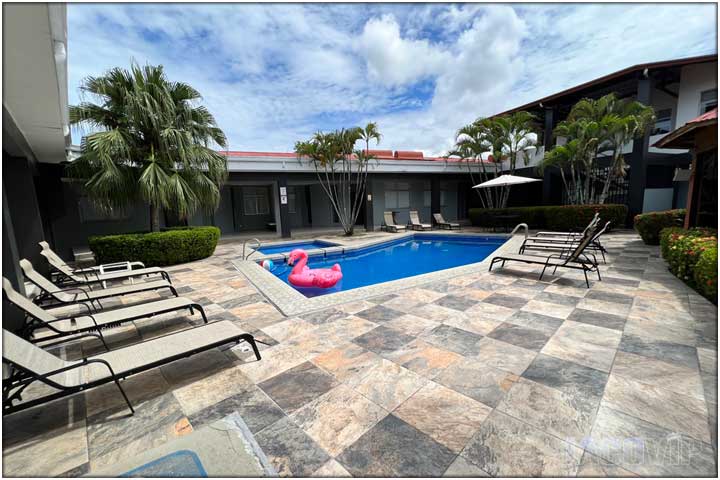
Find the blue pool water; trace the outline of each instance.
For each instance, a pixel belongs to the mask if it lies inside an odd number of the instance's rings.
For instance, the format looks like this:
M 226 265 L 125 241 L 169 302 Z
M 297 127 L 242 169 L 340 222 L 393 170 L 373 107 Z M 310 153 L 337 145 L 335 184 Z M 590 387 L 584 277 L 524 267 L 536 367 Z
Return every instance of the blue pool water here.
M 316 240 L 312 241 L 295 242 L 280 244 L 282 245 L 272 245 L 262 246 L 258 249 L 261 254 L 268 255 L 282 253 L 288 253 L 294 249 L 298 248 L 306 250 L 331 247 L 338 245 L 333 243 L 323 241 Z
M 450 268 L 482 261 L 505 242 L 508 238 L 452 235 L 446 236 L 415 234 L 413 238 L 388 242 L 358 250 L 342 255 L 334 255 L 310 257 L 308 263 L 309 268 L 330 268 L 336 263 L 340 264 L 343 274 L 341 282 L 332 289 L 307 291 L 302 289 L 297 289 L 307 297 L 333 293 Z M 272 273 L 289 285 L 288 278 L 292 268 L 285 264 L 275 265 Z

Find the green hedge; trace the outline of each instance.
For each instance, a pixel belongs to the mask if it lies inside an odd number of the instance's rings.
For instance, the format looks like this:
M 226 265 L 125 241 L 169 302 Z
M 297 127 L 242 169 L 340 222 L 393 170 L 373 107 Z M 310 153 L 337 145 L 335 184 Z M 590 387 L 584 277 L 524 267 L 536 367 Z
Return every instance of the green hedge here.
M 660 242 L 660 231 L 665 228 L 681 226 L 686 213 L 686 209 L 671 210 L 639 214 L 634 217 L 634 226 L 646 245 L 658 245 Z
M 165 266 L 188 262 L 208 257 L 213 254 L 220 236 L 220 230 L 216 227 L 207 226 L 203 227 L 187 227 L 173 228 L 160 232 L 127 234 L 104 236 L 95 236 L 88 238 L 89 246 L 99 263 L 107 263 L 123 261 L 142 261 L 147 267 L 154 266 Z
M 518 215 L 518 219 L 512 223 L 527 223 L 531 229 L 549 229 L 559 231 L 572 231 L 584 229 L 598 211 L 603 224 L 610 220 L 612 227 L 624 226 L 627 216 L 627 209 L 626 205 L 608 204 L 601 205 L 578 205 L 556 206 L 514 207 L 499 209 L 488 209 L 474 208 L 469 210 L 470 220 L 474 226 L 490 227 L 498 224 L 494 218 L 498 215 Z
M 670 227 L 662 230 L 660 234 L 661 255 L 668 263 L 670 271 L 704 296 L 717 304 L 717 251 L 718 247 L 717 236 L 717 230 L 705 228 L 696 228 L 688 230 L 677 227 Z

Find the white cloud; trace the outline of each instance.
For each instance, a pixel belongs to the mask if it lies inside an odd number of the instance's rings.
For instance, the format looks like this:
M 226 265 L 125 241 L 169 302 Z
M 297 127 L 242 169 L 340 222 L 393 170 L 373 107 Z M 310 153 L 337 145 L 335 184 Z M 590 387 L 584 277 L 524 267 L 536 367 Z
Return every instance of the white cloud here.
M 441 72 L 450 59 L 448 53 L 432 45 L 426 40 L 422 39 L 414 40 L 401 37 L 399 24 L 392 15 L 385 15 L 380 18 L 372 18 L 366 24 L 358 40 L 358 49 L 360 53 L 366 60 L 369 73 L 372 78 L 387 85 L 396 85 L 410 83 Z
M 163 64 L 172 79 L 186 81 L 198 89 L 230 140 L 230 148 L 240 150 L 291 150 L 295 141 L 316 132 L 378 120 L 384 137 L 383 148 L 424 150 L 428 154 L 439 154 L 450 148 L 455 130 L 477 117 L 490 115 L 636 63 L 715 52 L 717 39 L 715 5 L 629 4 L 531 4 L 507 6 L 487 4 L 181 4 L 68 4 L 70 102 L 78 101 L 77 87 L 82 76 L 97 75 L 114 66 L 127 66 L 132 58 L 141 63 Z

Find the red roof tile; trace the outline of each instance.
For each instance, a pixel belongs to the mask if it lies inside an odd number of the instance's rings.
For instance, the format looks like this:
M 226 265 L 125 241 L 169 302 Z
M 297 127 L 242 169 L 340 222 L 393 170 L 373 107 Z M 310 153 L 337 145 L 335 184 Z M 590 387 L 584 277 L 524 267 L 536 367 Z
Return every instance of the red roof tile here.
M 424 161 L 456 163 L 464 160 L 457 158 L 433 157 L 425 157 L 422 151 L 404 151 L 382 150 L 371 150 L 368 151 L 378 159 L 387 160 Z M 279 158 L 296 158 L 296 154 L 291 152 L 275 152 L 231 151 L 219 151 L 220 154 L 231 157 L 256 157 Z
M 718 113 L 718 108 L 716 108 L 703 114 L 687 122 L 687 124 L 696 123 L 714 119 L 717 119 Z
M 395 158 L 400 159 L 415 159 L 420 160 L 424 159 L 424 154 L 420 151 L 395 151 Z

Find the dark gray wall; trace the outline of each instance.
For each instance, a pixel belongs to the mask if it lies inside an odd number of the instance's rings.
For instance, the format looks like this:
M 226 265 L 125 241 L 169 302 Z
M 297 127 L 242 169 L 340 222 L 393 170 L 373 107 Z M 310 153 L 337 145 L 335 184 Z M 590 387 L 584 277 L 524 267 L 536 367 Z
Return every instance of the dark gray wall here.
M 19 258 L 26 258 L 36 265 L 39 271 L 46 272 L 47 268 L 45 260 L 40 254 L 39 242 L 45 239 L 35 187 L 33 169 L 30 164 L 25 158 L 13 157 L 3 154 L 3 180 L 4 194 L 8 204 L 8 209 L 12 222 Z
M 2 265 L 3 276 L 11 282 L 15 288 L 24 293 L 22 274 L 19 268 L 18 263 L 19 258 L 14 233 L 13 225 L 6 198 L 6 192 L 3 188 L 2 208 L 3 210 L 3 220 L 2 243 L 3 258 Z M 7 301 L 3 301 L 2 312 L 2 327 L 13 332 L 23 325 L 24 320 L 23 315 L 19 310 L 11 305 Z
M 112 219 L 99 213 L 95 212 L 99 218 L 81 218 L 79 203 L 82 197 L 80 184 L 62 181 L 63 166 L 44 166 L 41 170 L 42 180 L 44 187 L 41 195 L 48 233 L 53 247 L 57 253 L 67 260 L 73 260 L 72 248 L 87 247 L 88 236 L 97 235 L 116 234 L 146 231 L 150 230 L 150 215 L 148 206 L 140 203 L 126 209 L 127 215 L 122 218 Z M 162 214 L 159 222 L 164 226 L 164 219 Z

